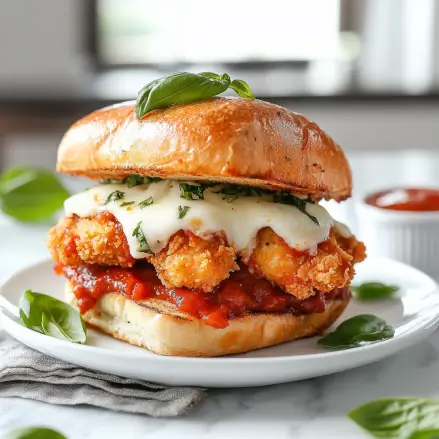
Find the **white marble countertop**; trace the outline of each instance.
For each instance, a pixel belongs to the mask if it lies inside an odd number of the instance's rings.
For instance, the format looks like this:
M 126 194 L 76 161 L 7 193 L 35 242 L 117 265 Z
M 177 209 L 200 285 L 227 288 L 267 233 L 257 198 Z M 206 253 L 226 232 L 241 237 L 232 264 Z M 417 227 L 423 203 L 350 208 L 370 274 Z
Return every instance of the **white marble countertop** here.
M 61 431 L 70 439 L 113 439 L 141 437 L 156 439 L 183 437 L 194 438 L 247 438 L 342 439 L 359 439 L 369 437 L 345 416 L 346 412 L 357 405 L 380 397 L 401 396 L 439 397 L 439 336 L 436 332 L 430 339 L 381 362 L 353 370 L 329 376 L 305 381 L 268 387 L 225 390 L 209 390 L 205 401 L 197 408 L 183 417 L 175 419 L 155 419 L 143 416 L 123 414 L 85 406 L 75 407 L 60 407 L 27 400 L 0 398 L 0 437 L 13 428 L 30 425 L 46 425 Z M 46 226 L 20 226 L 0 216 L 0 279 L 29 263 L 47 256 L 45 246 Z M 394 174 L 393 180 L 384 172 L 385 185 L 409 180 L 411 184 L 427 184 L 425 177 L 430 159 L 425 156 L 424 171 L 414 175 L 410 168 L 398 168 L 399 175 Z M 362 171 L 359 177 L 367 181 L 366 161 L 357 157 L 357 165 Z M 369 163 L 369 170 L 377 170 L 377 163 Z M 381 183 L 375 178 L 370 181 L 376 188 Z M 409 162 L 413 156 L 407 156 Z

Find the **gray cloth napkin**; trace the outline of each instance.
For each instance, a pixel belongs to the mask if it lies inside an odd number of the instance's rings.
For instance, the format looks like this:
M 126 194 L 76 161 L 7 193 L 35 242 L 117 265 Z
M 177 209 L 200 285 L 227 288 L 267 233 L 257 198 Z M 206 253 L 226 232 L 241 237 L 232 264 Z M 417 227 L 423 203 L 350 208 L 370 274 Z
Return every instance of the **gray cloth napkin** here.
M 118 411 L 146 414 L 155 417 L 178 416 L 197 405 L 204 397 L 203 389 L 184 387 L 170 387 L 163 385 L 149 383 L 133 379 L 129 379 L 85 369 L 45 355 L 23 345 L 0 331 L 0 397 L 17 397 L 41 401 L 53 404 L 66 405 L 86 404 Z

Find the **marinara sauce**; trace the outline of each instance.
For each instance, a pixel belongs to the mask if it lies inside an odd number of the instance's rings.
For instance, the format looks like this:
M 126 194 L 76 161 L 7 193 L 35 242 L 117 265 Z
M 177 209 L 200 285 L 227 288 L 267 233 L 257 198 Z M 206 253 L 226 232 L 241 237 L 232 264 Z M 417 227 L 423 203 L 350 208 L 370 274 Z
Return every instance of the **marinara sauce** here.
M 365 198 L 365 203 L 384 209 L 404 211 L 417 211 L 421 212 L 432 211 L 439 211 L 439 189 L 407 188 L 398 188 L 376 193 Z
M 179 311 L 204 320 L 208 324 L 217 328 L 223 328 L 228 326 L 228 319 L 241 316 L 248 312 L 292 313 L 296 315 L 322 312 L 327 308 L 325 299 L 346 298 L 350 295 L 349 288 L 340 288 L 324 295 L 318 291 L 314 296 L 304 300 L 300 300 L 276 287 L 266 280 L 257 278 L 251 274 L 245 266 L 241 266 L 239 271 L 232 273 L 230 277 L 219 284 L 214 291 L 210 293 L 184 288 L 167 289 L 159 280 L 152 265 L 145 263 L 139 263 L 133 268 L 88 266 L 74 267 L 61 267 L 64 273 L 74 286 L 74 291 L 81 313 L 85 312 L 93 307 L 98 299 L 108 292 L 116 292 L 136 301 L 154 298 L 173 303 Z

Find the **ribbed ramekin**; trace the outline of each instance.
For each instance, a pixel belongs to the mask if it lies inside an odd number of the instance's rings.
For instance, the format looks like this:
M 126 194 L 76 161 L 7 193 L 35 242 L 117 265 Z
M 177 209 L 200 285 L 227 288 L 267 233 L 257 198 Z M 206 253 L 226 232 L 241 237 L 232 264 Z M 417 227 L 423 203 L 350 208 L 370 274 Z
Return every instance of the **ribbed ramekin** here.
M 439 278 L 439 212 L 414 212 L 385 209 L 373 206 L 360 200 L 356 206 L 358 235 L 366 244 L 368 256 L 381 256 L 393 258 L 411 265 L 423 271 L 433 277 Z

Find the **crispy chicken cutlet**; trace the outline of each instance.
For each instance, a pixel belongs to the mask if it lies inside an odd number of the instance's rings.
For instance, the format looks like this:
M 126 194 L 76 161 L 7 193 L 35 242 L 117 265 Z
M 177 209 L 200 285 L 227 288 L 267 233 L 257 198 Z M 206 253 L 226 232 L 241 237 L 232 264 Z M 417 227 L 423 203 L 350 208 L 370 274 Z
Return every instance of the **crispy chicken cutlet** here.
M 365 257 L 365 245 L 353 237 L 344 238 L 335 232 L 325 241 L 319 244 L 316 253 L 300 252 L 291 248 L 269 226 L 258 231 L 255 245 L 250 257 L 241 258 L 255 276 L 265 278 L 282 288 L 287 293 L 301 299 L 313 296 L 316 290 L 326 292 L 349 285 L 354 273 L 353 264 L 362 261 Z M 154 255 L 144 255 L 145 259 L 153 265 L 160 279 L 167 288 L 185 287 L 210 292 L 223 280 L 228 278 L 231 272 L 238 269 L 237 259 L 242 257 L 243 253 L 228 245 L 224 232 L 206 234 L 201 238 L 192 232 L 180 230 L 171 237 L 165 248 Z M 131 255 L 127 240 L 120 223 L 112 214 L 106 212 L 82 219 L 75 215 L 65 218 L 48 233 L 48 246 L 55 261 L 63 265 L 76 266 L 91 264 L 109 266 L 132 267 L 136 261 Z

